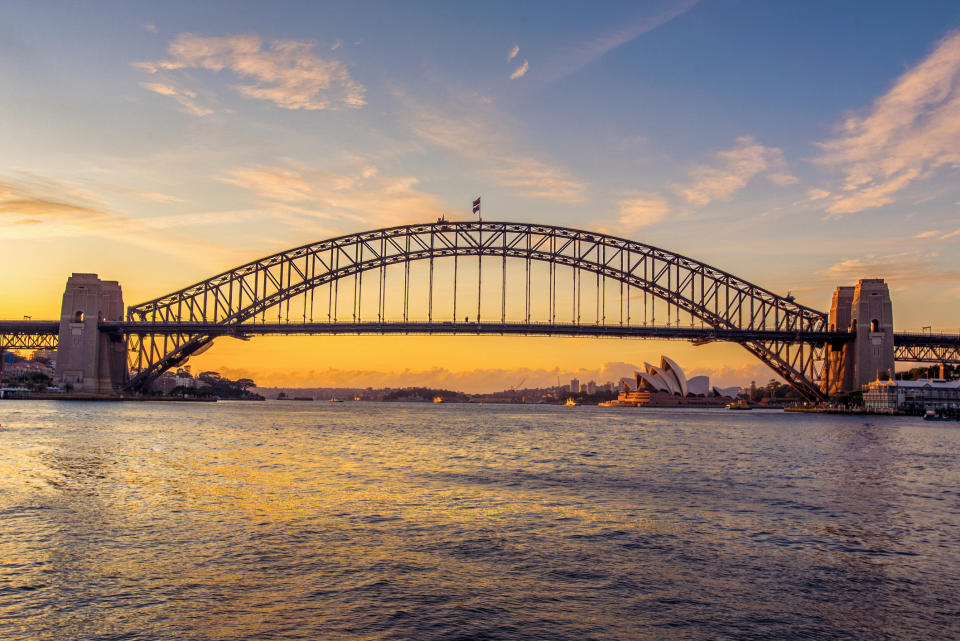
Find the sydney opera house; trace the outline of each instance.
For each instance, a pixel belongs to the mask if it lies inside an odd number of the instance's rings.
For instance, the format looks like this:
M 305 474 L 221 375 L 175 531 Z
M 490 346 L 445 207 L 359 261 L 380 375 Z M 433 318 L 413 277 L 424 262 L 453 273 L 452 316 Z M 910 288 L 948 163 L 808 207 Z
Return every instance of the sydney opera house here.
M 633 380 L 626 378 L 621 379 L 620 383 L 623 389 L 617 400 L 603 403 L 604 406 L 665 407 L 722 407 L 733 400 L 739 390 L 737 387 L 722 389 L 711 387 L 707 376 L 698 376 L 688 379 L 676 362 L 665 356 L 661 356 L 660 367 L 645 363 L 645 372 L 636 372 Z

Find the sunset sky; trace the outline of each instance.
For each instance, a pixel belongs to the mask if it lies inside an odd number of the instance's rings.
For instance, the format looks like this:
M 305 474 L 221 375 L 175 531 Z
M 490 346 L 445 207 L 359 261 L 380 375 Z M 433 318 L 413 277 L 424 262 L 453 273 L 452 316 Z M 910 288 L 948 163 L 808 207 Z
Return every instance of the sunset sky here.
M 680 1 L 618 3 L 6 2 L 0 15 L 0 319 L 57 318 L 64 283 L 71 272 L 92 272 L 122 282 L 126 305 L 158 296 L 257 257 L 326 237 L 396 224 L 470 218 L 470 200 L 482 193 L 485 219 L 551 223 L 606 231 L 695 257 L 818 309 L 828 309 L 833 287 L 879 276 L 891 284 L 897 329 L 960 328 L 960 3 Z M 552 384 L 560 377 L 612 379 L 667 352 L 692 374 L 708 373 L 724 385 L 768 380 L 771 374 L 738 346 L 579 339 L 442 337 L 289 337 L 220 342 L 191 365 L 279 385 L 429 384 L 473 391 Z

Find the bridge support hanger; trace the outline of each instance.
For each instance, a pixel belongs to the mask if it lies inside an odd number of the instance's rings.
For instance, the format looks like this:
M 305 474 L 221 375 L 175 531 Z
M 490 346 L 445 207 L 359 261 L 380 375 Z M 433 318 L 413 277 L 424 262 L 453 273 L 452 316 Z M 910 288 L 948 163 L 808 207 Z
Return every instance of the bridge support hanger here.
M 854 286 L 840 286 L 834 291 L 829 317 L 829 331 L 848 331 L 855 335 L 853 341 L 827 344 L 822 389 L 829 397 L 860 390 L 863 385 L 880 378 L 893 378 L 895 371 L 895 359 L 892 303 L 888 287 L 883 279 L 862 279 Z
M 117 281 L 103 281 L 95 274 L 75 273 L 68 279 L 62 302 L 55 381 L 62 388 L 75 392 L 114 395 L 119 394 L 128 381 L 126 342 L 118 337 L 99 330 L 99 322 L 104 321 L 124 321 L 124 307 L 121 287 Z

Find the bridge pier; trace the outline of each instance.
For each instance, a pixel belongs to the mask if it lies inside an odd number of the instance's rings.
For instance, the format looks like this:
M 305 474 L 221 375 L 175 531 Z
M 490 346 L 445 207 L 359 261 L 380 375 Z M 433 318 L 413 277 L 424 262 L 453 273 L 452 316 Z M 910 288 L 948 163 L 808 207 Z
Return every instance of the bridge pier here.
M 840 286 L 834 293 L 829 319 L 829 330 L 834 331 L 849 331 L 855 335 L 852 342 L 828 344 L 826 352 L 824 391 L 831 396 L 860 390 L 863 385 L 884 376 L 893 377 L 895 372 L 892 303 L 887 284 L 881 279 L 861 279 L 856 286 Z
M 101 394 L 118 394 L 128 380 L 126 343 L 98 330 L 100 321 L 123 321 L 124 310 L 121 286 L 117 281 L 103 281 L 95 274 L 74 274 L 68 279 L 62 303 L 55 382 L 64 388 L 68 387 L 74 391 Z

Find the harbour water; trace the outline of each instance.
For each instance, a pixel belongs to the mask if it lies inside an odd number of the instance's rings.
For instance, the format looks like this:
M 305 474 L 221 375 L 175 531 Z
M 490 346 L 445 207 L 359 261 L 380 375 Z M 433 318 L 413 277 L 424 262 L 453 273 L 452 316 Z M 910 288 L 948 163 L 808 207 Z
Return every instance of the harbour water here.
M 89 403 L 2 401 L 0 410 L 0 639 L 544 639 L 784 639 L 960 639 L 960 423 L 925 423 L 917 418 L 836 416 L 714 410 L 657 410 L 581 407 L 363 403 Z

